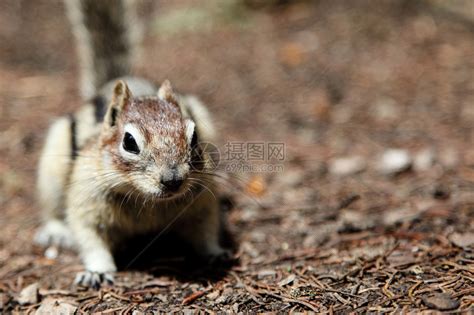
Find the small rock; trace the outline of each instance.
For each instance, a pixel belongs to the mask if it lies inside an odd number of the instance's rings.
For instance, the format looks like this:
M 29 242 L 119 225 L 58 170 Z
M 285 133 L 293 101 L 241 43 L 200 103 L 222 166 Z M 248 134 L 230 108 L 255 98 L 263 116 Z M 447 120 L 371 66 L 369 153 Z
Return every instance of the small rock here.
M 49 259 L 54 260 L 58 257 L 59 251 L 58 253 L 58 248 L 55 246 L 51 246 L 47 248 L 44 253 L 44 256 Z
M 474 244 L 474 233 L 464 233 L 462 234 L 457 232 L 450 235 L 449 240 L 455 245 L 459 247 L 464 248 L 472 247 Z
M 359 156 L 354 156 L 352 157 L 348 157 L 335 159 L 329 163 L 329 172 L 334 175 L 338 176 L 342 176 L 354 174 L 364 171 L 366 167 L 366 163 L 365 159 Z
M 414 158 L 413 165 L 415 171 L 424 171 L 428 170 L 434 165 L 435 159 L 435 155 L 433 150 L 429 149 L 425 149 L 417 153 Z
M 412 163 L 412 159 L 408 151 L 400 149 L 390 149 L 385 151 L 381 157 L 378 163 L 377 168 L 380 172 L 387 175 L 391 175 L 399 173 L 407 170 L 411 167 Z
M 435 293 L 435 294 L 428 296 L 421 297 L 424 303 L 427 307 L 443 311 L 446 311 L 453 310 L 459 307 L 460 305 L 459 301 L 455 300 L 449 295 L 445 293 Z
M 38 303 L 39 297 L 39 287 L 38 283 L 34 283 L 24 288 L 20 293 L 17 300 L 20 305 L 22 305 L 33 304 Z

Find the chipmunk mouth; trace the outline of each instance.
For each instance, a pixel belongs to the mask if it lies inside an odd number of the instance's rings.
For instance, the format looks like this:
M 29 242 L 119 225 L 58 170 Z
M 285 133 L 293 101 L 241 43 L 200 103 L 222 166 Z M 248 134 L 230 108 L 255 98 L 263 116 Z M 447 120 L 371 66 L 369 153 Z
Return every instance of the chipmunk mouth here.
M 156 200 L 169 201 L 179 199 L 185 197 L 189 197 L 196 196 L 199 192 L 203 190 L 202 186 L 194 183 L 192 180 L 184 179 L 182 183 L 176 184 L 176 186 L 169 190 L 169 185 L 165 186 L 162 182 L 154 183 L 154 185 L 148 185 L 143 182 L 138 181 L 134 183 L 134 187 L 150 198 Z
M 156 194 L 159 199 L 166 200 L 171 200 L 179 198 L 185 194 L 187 188 L 185 184 L 181 184 L 178 188 L 168 189 L 168 187 L 161 185 L 160 190 L 157 194 Z
M 180 192 L 176 193 L 160 193 L 154 194 L 155 198 L 155 200 L 168 201 L 178 200 L 184 197 L 186 195 L 183 193 Z
M 161 192 L 154 195 L 160 199 L 167 200 L 177 199 L 181 194 L 179 193 L 177 193 Z
M 197 196 L 203 189 L 204 188 L 199 185 L 193 185 L 190 183 L 186 181 L 186 182 L 182 184 L 179 190 L 175 191 L 171 191 L 164 189 L 162 189 L 158 194 L 157 192 L 157 197 L 162 200 L 167 201 L 183 198 L 185 196 Z

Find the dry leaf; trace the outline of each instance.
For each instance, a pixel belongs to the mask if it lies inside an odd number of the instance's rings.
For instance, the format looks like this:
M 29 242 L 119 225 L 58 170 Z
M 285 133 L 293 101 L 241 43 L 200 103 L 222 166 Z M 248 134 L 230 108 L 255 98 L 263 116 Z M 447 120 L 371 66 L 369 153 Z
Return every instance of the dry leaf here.
M 305 57 L 305 53 L 303 48 L 300 44 L 292 42 L 288 43 L 287 43 L 281 48 L 280 55 L 281 61 L 286 65 L 295 67 L 299 65 L 304 61 Z
M 279 282 L 278 285 L 280 286 L 284 286 L 292 283 L 296 278 L 296 276 L 292 274 L 293 275 L 290 275 L 284 279 Z
M 35 315 L 39 315 L 60 314 L 68 315 L 71 314 L 75 314 L 76 310 L 77 310 L 77 306 L 75 306 L 66 301 L 56 300 L 58 299 L 52 298 L 48 298 L 42 302 L 40 307 L 39 307 L 35 313 Z
M 246 189 L 248 193 L 253 195 L 256 196 L 262 196 L 266 190 L 266 186 L 264 180 L 262 176 L 257 175 L 253 177 L 252 177 L 250 181 L 248 183 Z
M 19 304 L 22 305 L 33 304 L 38 303 L 39 297 L 39 287 L 38 283 L 34 283 L 24 288 L 20 293 L 18 299 L 17 299 Z

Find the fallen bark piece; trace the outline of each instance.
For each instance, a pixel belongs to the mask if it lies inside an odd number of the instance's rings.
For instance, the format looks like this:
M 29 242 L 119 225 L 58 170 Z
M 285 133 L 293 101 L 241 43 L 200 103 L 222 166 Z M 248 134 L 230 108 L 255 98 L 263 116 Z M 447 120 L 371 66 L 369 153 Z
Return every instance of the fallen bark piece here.
M 443 311 L 447 311 L 457 309 L 460 305 L 459 301 L 458 301 L 454 299 L 449 295 L 444 293 L 435 293 L 435 294 L 428 296 L 421 297 L 424 303 L 427 307 Z

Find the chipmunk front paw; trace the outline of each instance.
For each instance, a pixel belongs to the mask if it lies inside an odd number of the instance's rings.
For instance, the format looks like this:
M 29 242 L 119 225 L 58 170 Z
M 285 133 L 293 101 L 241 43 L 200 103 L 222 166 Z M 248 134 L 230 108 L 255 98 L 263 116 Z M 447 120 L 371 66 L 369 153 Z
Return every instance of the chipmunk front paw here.
M 92 288 L 96 290 L 100 288 L 102 284 L 113 285 L 114 281 L 114 272 L 96 272 L 85 270 L 87 271 L 79 272 L 77 275 L 74 282 L 75 284 L 80 286 Z
M 43 225 L 38 231 L 35 236 L 34 241 L 38 244 L 45 247 L 53 245 L 65 248 L 72 248 L 74 245 L 74 241 L 70 232 L 70 231 L 63 221 L 55 220 L 50 220 Z

